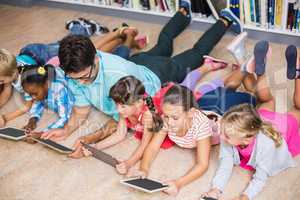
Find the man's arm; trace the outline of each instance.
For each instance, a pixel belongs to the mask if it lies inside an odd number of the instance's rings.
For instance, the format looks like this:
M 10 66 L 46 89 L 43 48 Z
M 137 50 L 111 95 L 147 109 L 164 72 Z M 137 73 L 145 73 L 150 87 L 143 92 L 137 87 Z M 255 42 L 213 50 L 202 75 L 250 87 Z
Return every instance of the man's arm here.
M 96 143 L 102 140 L 111 135 L 115 132 L 116 132 L 117 128 L 117 123 L 114 119 L 110 119 L 105 125 L 95 132 L 91 134 L 84 136 L 83 135 L 84 141 L 84 142 L 89 144 L 92 143 Z
M 78 129 L 81 124 L 83 124 L 87 118 L 90 112 L 91 107 L 90 106 L 86 106 L 82 107 L 74 106 L 72 110 L 72 113 L 70 118 L 66 124 L 65 124 L 64 128 L 60 129 L 53 129 L 47 132 L 45 132 L 42 136 L 43 139 L 62 140 L 66 139 L 69 136 L 77 129 Z

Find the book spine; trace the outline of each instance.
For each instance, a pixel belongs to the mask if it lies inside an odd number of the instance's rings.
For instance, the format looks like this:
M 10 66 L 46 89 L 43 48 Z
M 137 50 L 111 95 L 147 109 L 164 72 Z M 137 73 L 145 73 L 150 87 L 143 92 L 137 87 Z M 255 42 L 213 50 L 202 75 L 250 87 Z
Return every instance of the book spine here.
M 257 24 L 261 24 L 261 23 L 260 20 L 261 22 L 260 17 L 260 1 L 259 0 L 255 0 L 255 8 L 256 22 Z
M 244 7 L 245 21 L 246 24 L 251 24 L 251 20 L 250 7 L 250 1 L 248 0 L 244 0 Z
M 256 18 L 255 20 L 256 17 L 255 16 L 255 9 L 254 0 L 249 0 L 250 4 L 250 12 L 251 22 L 255 22 Z
M 283 11 L 283 1 L 281 0 L 276 0 L 275 11 L 275 25 L 277 28 L 281 28 L 282 26 L 282 21 L 281 23 Z
M 240 21 L 243 23 L 245 23 L 245 19 L 244 4 L 244 0 L 239 0 L 239 4 L 240 14 Z

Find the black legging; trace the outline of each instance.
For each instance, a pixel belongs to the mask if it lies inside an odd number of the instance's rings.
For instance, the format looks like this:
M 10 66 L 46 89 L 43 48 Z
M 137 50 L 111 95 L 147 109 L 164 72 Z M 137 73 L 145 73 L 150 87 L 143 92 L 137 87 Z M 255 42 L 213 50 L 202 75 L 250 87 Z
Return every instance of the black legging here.
M 157 44 L 149 51 L 136 54 L 130 57 L 129 60 L 137 64 L 144 65 L 156 74 L 160 79 L 162 83 L 169 82 L 169 81 L 176 82 L 182 82 L 188 72 L 198 67 L 202 64 L 203 60 L 203 56 L 209 54 L 214 47 L 219 41 L 226 32 L 227 28 L 223 22 L 219 20 L 208 30 L 204 33 L 200 39 L 196 42 L 192 49 L 187 50 L 175 56 L 171 57 L 173 52 L 173 41 L 188 25 L 190 21 L 186 16 L 179 12 L 178 11 L 164 27 L 160 33 Z

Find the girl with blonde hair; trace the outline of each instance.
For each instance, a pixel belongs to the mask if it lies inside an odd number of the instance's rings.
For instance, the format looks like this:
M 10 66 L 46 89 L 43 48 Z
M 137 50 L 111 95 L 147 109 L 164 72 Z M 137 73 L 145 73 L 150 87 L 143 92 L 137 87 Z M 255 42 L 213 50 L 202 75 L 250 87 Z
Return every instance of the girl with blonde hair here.
M 295 75 L 294 108 L 287 113 L 283 114 L 275 112 L 275 101 L 272 95 L 266 79 L 265 68 L 269 45 L 265 40 L 256 45 L 256 48 L 261 48 L 265 52 L 264 56 L 258 54 L 256 58 L 255 72 L 258 78 L 249 83 L 252 88 L 256 88 L 256 96 L 261 105 L 256 109 L 248 104 L 244 104 L 233 107 L 225 113 L 221 121 L 221 132 L 220 163 L 215 176 L 212 182 L 212 188 L 206 193 L 202 195 L 201 199 L 219 199 L 231 175 L 234 164 L 247 170 L 251 170 L 255 173 L 247 187 L 235 200 L 244 200 L 253 199 L 263 188 L 269 176 L 273 176 L 286 169 L 295 166 L 295 164 L 292 158 L 300 153 L 300 138 L 299 133 L 300 111 L 300 104 L 298 99 L 300 99 L 300 80 Z M 293 70 L 290 65 L 287 71 Z M 262 62 L 256 62 L 260 57 Z M 294 64 L 293 68 L 297 67 Z

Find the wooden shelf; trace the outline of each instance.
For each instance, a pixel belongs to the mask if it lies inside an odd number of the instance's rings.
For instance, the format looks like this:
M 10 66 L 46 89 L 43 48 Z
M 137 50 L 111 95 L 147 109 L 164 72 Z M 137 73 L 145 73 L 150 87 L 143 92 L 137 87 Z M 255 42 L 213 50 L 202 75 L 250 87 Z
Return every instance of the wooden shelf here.
M 65 0 L 49 0 L 47 1 L 58 2 L 63 3 L 80 5 L 85 6 L 90 6 L 94 7 L 105 8 L 115 10 L 125 11 L 132 12 L 149 15 L 154 15 L 158 16 L 169 17 L 173 16 L 173 13 L 169 12 L 147 11 L 149 10 L 139 10 L 131 8 L 113 6 L 97 4 L 95 3 L 84 3 L 76 1 L 70 0 L 71 1 Z M 279 29 L 273 28 L 268 28 L 260 27 L 252 25 L 246 25 L 243 27 L 247 30 L 258 31 L 271 33 L 285 35 L 300 37 L 300 32 L 294 32 L 286 30 Z M 211 17 L 206 18 L 202 17 L 194 17 L 192 21 L 199 22 L 213 24 L 215 21 L 215 19 Z

